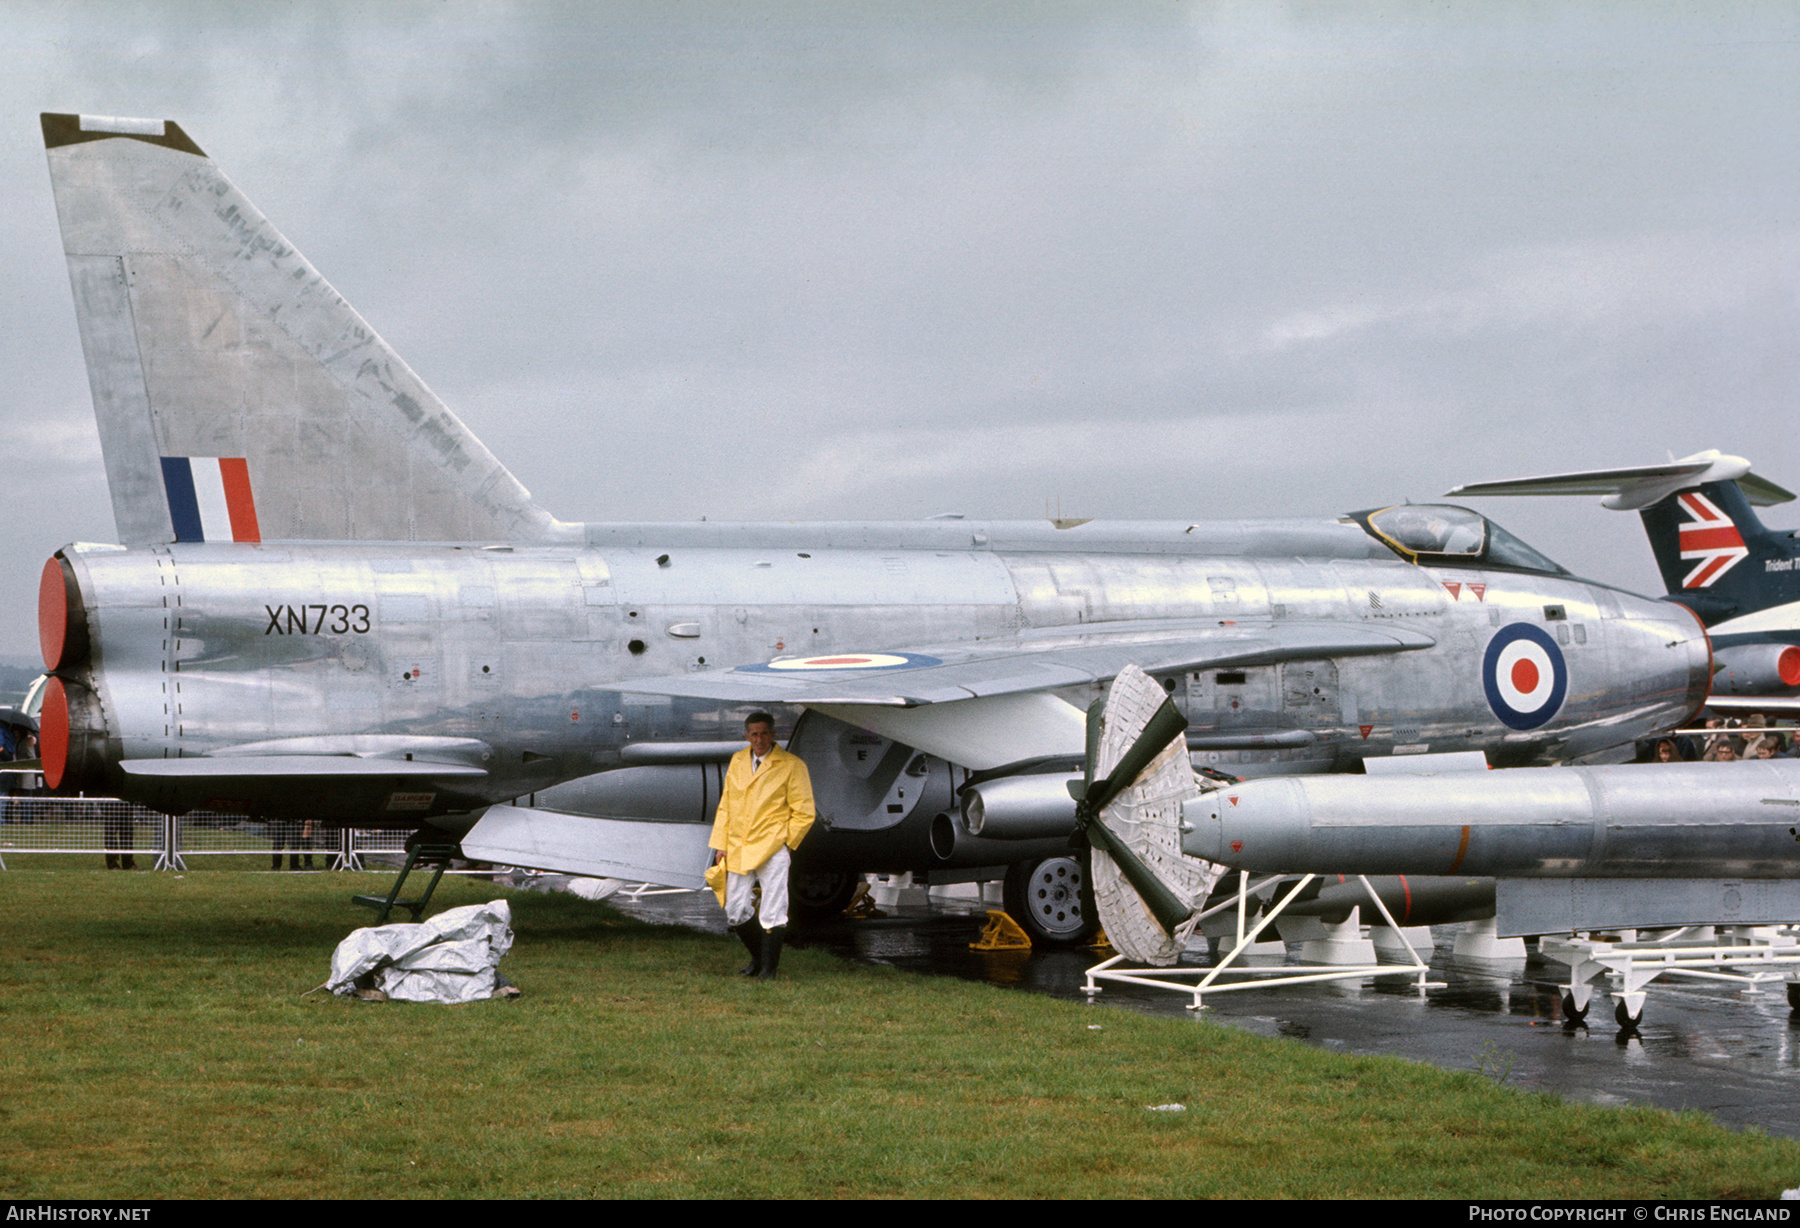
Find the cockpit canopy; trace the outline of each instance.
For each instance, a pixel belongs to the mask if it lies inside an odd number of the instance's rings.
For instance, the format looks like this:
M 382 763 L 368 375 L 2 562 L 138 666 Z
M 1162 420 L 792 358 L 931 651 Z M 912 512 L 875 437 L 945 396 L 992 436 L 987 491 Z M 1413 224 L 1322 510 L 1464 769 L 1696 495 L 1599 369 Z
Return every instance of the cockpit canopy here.
M 1435 504 L 1406 504 L 1350 514 L 1350 518 L 1408 562 L 1437 566 L 1475 567 L 1567 575 L 1566 570 L 1481 514 L 1467 508 Z

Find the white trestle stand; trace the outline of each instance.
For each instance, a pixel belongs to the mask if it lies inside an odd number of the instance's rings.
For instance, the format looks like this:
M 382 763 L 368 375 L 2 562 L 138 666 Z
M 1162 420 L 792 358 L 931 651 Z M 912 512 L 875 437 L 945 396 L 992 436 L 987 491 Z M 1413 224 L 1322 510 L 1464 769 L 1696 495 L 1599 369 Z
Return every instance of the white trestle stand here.
M 1102 981 L 1191 994 L 1190 1010 L 1204 1009 L 1205 995 L 1244 990 L 1398 975 L 1414 978 L 1421 998 L 1428 988 L 1441 988 L 1445 983 L 1428 981 L 1430 969 L 1410 946 L 1405 947 L 1407 963 L 1376 963 L 1372 944 L 1366 962 L 1310 968 L 1303 965 L 1251 966 L 1241 961 L 1258 943 L 1259 937 L 1317 876 L 1305 875 L 1252 925 L 1245 924 L 1251 897 L 1284 876 L 1267 877 L 1253 882 L 1249 874 L 1240 871 L 1238 889 L 1232 898 L 1203 911 L 1198 921 L 1202 927 L 1209 918 L 1235 908 L 1237 921 L 1230 950 L 1212 966 L 1126 967 L 1124 956 L 1116 956 L 1088 969 L 1083 992 L 1091 998 L 1103 991 Z M 1399 928 L 1364 876 L 1356 876 L 1388 928 Z

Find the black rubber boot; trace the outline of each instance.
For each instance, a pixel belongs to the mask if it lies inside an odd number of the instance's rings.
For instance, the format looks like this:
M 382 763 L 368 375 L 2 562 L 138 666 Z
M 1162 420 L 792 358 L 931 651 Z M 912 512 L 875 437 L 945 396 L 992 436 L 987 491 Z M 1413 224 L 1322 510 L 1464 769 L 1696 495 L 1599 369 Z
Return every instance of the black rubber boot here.
M 759 971 L 755 974 L 758 979 L 772 979 L 776 976 L 787 927 L 781 926 L 764 932 L 761 941 L 762 951 Z
M 738 975 L 746 977 L 756 977 L 762 974 L 765 947 L 762 928 L 753 916 L 748 921 L 732 928 L 751 955 L 751 962 L 740 970 Z

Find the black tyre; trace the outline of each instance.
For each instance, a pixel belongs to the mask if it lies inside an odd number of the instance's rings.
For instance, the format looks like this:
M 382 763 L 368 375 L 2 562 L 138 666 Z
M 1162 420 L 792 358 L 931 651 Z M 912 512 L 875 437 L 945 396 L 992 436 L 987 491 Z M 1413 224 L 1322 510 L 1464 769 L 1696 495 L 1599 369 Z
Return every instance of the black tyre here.
M 795 918 L 804 921 L 819 921 L 837 916 L 849 905 L 863 876 L 844 870 L 814 870 L 791 873 L 789 887 L 789 908 Z

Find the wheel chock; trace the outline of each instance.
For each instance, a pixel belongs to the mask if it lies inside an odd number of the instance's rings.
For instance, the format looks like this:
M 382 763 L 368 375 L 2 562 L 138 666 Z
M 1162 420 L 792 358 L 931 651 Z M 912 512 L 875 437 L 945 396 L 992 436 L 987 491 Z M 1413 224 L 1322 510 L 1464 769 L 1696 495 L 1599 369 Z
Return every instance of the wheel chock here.
M 844 918 L 853 920 L 885 918 L 887 914 L 877 904 L 867 882 L 859 883 L 851 901 L 841 914 Z
M 987 923 L 979 940 L 970 944 L 970 949 L 979 951 L 1028 950 L 1032 947 L 1030 936 L 1004 910 L 987 910 Z
M 1089 944 L 1090 948 L 1099 951 L 1113 951 L 1114 947 L 1102 926 L 1096 929 L 1095 935 Z

